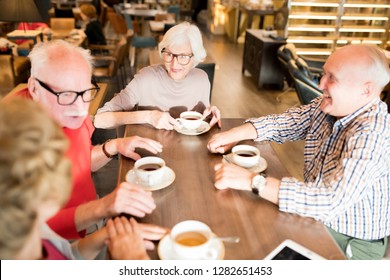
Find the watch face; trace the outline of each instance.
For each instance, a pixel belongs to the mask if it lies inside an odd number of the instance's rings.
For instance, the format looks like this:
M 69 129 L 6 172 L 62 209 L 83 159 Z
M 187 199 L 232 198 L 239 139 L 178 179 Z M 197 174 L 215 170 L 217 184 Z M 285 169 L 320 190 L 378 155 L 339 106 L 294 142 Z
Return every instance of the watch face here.
M 262 176 L 260 175 L 256 175 L 252 180 L 252 192 L 258 195 L 260 195 L 259 194 L 265 186 L 266 179 Z

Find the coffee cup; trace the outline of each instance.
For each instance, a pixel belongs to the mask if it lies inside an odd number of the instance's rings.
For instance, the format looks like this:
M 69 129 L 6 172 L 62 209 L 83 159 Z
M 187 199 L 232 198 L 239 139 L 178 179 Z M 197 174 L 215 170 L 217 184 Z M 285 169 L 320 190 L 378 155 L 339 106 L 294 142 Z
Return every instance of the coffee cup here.
M 198 112 L 194 111 L 185 111 L 180 114 L 180 118 L 176 120 L 186 129 L 191 130 L 195 130 L 201 126 L 203 118 L 203 115 Z
M 188 221 L 183 221 L 175 225 L 172 229 L 170 233 L 170 237 L 172 244 L 172 249 L 177 258 L 182 259 L 193 259 L 191 260 L 200 259 L 215 259 L 218 253 L 216 249 L 211 247 L 211 243 L 214 237 L 213 233 L 209 226 L 202 222 L 194 220 L 186 220 Z
M 259 162 L 260 156 L 260 151 L 255 147 L 248 145 L 237 145 L 232 148 L 232 156 L 234 163 L 235 163 L 240 166 L 246 168 L 250 168 L 254 166 Z
M 154 185 L 162 181 L 166 165 L 164 160 L 158 157 L 155 157 L 151 156 L 149 157 L 145 157 L 140 159 L 135 162 L 134 169 L 137 176 L 141 182 L 150 186 Z

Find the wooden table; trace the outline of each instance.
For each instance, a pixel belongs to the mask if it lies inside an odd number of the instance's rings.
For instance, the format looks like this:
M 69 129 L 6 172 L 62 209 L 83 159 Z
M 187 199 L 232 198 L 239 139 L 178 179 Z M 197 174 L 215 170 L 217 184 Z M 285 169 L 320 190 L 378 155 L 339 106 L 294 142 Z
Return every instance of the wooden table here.
M 89 110 L 89 114 L 92 120 L 96 114 L 97 110 L 102 106 L 107 92 L 108 84 L 106 83 L 98 83 L 98 85 L 100 89 L 95 99 L 90 102 Z M 7 94 L 7 97 L 13 95 L 23 89 L 27 88 L 27 83 L 20 83 L 13 89 Z
M 34 41 L 34 45 L 35 44 L 38 42 L 42 42 L 43 40 L 43 34 L 41 30 L 15 30 L 7 34 L 7 38 L 10 40 L 24 40 L 29 39 Z
M 158 130 L 146 125 L 126 125 L 125 137 L 135 135 L 155 139 L 163 144 L 163 152 L 158 155 L 166 161 L 167 166 L 173 169 L 176 175 L 176 179 L 169 187 L 153 192 L 154 197 L 157 207 L 152 214 L 140 220 L 144 222 L 157 224 L 170 228 L 180 221 L 193 219 L 202 221 L 208 224 L 218 236 L 239 236 L 241 240 L 238 244 L 225 244 L 225 259 L 262 259 L 284 240 L 288 238 L 301 244 L 328 259 L 345 259 L 323 224 L 312 219 L 279 211 L 277 206 L 247 191 L 225 190 L 217 190 L 214 186 L 214 165 L 222 161 L 221 155 L 212 154 L 207 150 L 206 145 L 210 137 L 214 134 L 242 124 L 243 119 L 222 119 L 223 128 L 220 130 L 214 126 L 208 133 L 197 136 L 182 135 L 175 131 Z M 288 176 L 288 172 L 276 155 L 269 143 L 246 142 L 257 146 L 268 163 L 267 174 L 279 178 L 283 176 Z M 121 156 L 118 180 L 124 182 L 126 173 L 133 168 L 134 161 Z M 156 250 L 149 253 L 152 259 L 159 259 Z M 140 156 L 152 155 L 148 151 L 139 149 Z
M 154 19 L 155 15 L 159 13 L 164 13 L 163 11 L 155 9 L 138 9 L 130 8 L 126 8 L 122 10 L 123 15 L 124 14 L 129 14 L 130 16 L 143 18 L 144 19 Z

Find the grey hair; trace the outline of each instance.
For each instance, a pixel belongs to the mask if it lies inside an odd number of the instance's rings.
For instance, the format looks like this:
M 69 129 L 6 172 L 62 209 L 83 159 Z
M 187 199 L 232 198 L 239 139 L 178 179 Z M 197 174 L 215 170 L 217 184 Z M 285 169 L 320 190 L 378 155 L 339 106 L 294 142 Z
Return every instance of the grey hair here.
M 378 86 L 381 90 L 389 83 L 390 79 L 390 71 L 389 64 L 385 55 L 384 51 L 376 45 L 368 44 L 363 44 L 362 47 L 366 49 L 367 54 L 370 60 L 370 63 L 367 70 L 370 72 L 374 81 Z
M 89 50 L 78 47 L 67 42 L 63 40 L 54 40 L 46 42 L 36 44 L 28 56 L 31 62 L 31 76 L 35 77 L 38 71 L 46 66 L 51 60 L 55 60 L 59 57 L 69 57 L 77 54 L 82 56 L 88 64 L 91 71 L 93 67 L 93 59 Z
M 182 44 L 188 42 L 190 43 L 193 55 L 194 61 L 193 68 L 201 62 L 204 61 L 207 55 L 204 47 L 201 33 L 198 27 L 188 22 L 184 22 L 174 26 L 167 31 L 164 36 L 162 41 L 160 42 L 158 47 L 160 56 L 162 56 L 161 51 L 166 48 L 179 44 Z
M 377 88 L 377 90 L 382 91 L 385 86 L 389 83 L 390 79 L 390 71 L 388 62 L 383 50 L 377 46 L 372 44 L 358 44 L 354 45 L 348 45 L 344 47 L 346 52 L 348 49 L 353 48 L 359 51 L 361 60 L 365 62 L 365 67 L 364 71 L 367 78 L 368 78 L 374 83 Z

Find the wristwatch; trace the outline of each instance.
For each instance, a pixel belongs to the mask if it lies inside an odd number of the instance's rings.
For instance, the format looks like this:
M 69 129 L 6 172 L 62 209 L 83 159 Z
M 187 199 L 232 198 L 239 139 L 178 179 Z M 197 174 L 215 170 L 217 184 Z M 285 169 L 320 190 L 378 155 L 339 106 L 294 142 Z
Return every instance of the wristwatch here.
M 263 176 L 259 174 L 252 178 L 251 189 L 252 187 L 252 192 L 259 196 L 260 196 L 261 191 L 262 192 L 266 185 L 266 178 Z

